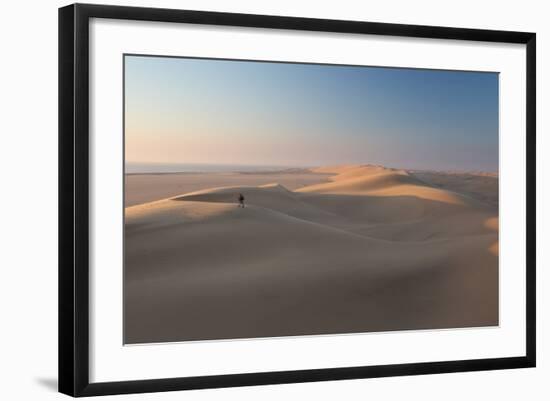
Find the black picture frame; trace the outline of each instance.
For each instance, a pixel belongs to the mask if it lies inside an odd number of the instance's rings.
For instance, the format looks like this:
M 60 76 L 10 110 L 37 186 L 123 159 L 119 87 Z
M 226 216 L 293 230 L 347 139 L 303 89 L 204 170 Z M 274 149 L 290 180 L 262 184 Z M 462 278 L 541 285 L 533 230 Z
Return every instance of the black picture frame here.
M 87 396 L 210 388 L 351 379 L 534 367 L 536 363 L 536 295 L 535 291 L 536 269 L 535 253 L 536 233 L 536 170 L 536 37 L 533 33 L 348 21 L 211 12 L 98 5 L 73 4 L 59 9 L 59 391 L 72 396 Z M 89 22 L 91 18 L 99 18 L 280 29 L 476 41 L 526 44 L 526 150 L 527 154 L 526 277 L 526 352 L 524 356 L 514 357 L 388 365 L 254 373 L 95 383 L 89 382 L 89 221 L 89 130 L 89 90 L 88 72 L 89 50 Z

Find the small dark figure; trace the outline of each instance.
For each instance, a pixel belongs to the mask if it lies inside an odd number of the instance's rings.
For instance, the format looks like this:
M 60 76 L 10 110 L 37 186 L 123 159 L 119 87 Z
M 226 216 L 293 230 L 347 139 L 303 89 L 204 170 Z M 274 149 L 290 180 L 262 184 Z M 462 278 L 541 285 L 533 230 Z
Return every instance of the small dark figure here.
M 245 199 L 242 193 L 240 193 L 238 198 L 239 202 L 239 207 L 245 208 L 243 207 L 245 207 L 244 200 Z

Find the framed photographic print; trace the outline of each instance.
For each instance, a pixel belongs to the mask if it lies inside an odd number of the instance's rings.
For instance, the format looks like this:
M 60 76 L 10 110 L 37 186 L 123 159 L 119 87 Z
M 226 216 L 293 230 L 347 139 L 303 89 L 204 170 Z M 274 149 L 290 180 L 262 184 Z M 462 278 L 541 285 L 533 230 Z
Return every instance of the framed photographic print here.
M 535 34 L 531 33 L 192 11 L 76 4 L 59 9 L 59 390 L 73 396 L 84 396 L 530 367 L 535 366 Z

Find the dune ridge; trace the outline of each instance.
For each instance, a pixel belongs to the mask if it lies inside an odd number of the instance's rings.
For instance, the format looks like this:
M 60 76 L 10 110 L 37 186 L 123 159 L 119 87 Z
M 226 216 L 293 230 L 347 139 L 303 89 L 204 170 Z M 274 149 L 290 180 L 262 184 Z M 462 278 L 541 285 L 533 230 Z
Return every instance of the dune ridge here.
M 498 207 L 471 196 L 436 186 L 408 171 L 369 165 L 349 165 L 314 168 L 313 173 L 332 174 L 327 181 L 291 190 L 277 183 L 221 187 L 195 191 L 162 200 L 125 208 L 125 343 L 134 343 L 396 330 L 488 326 L 498 324 Z M 245 198 L 246 208 L 237 208 L 237 196 L 242 193 Z

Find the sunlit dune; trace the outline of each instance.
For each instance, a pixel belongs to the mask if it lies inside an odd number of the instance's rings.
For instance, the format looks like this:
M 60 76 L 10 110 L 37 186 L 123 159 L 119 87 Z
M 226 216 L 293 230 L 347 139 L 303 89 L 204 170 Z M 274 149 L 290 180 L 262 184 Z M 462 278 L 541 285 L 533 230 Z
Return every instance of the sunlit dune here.
M 372 190 L 388 188 L 393 186 L 411 183 L 418 184 L 417 180 L 409 176 L 405 172 L 389 170 L 373 170 L 369 169 L 367 173 L 363 168 L 359 168 L 346 171 L 345 173 L 339 174 L 329 178 L 330 182 L 312 185 L 296 190 L 300 192 L 333 193 L 349 194 L 372 191 Z
M 379 166 L 360 166 L 353 168 L 347 168 L 341 173 L 331 177 L 331 182 L 313 185 L 298 189 L 297 192 L 326 194 L 338 194 L 349 195 L 360 194 L 374 196 L 409 196 L 446 203 L 458 205 L 464 205 L 472 201 L 464 196 L 456 193 L 431 187 L 402 170 L 387 169 Z
M 358 165 L 336 165 L 334 166 L 327 166 L 311 168 L 310 170 L 316 173 L 338 174 L 341 174 L 349 170 L 355 169 L 362 166 Z

